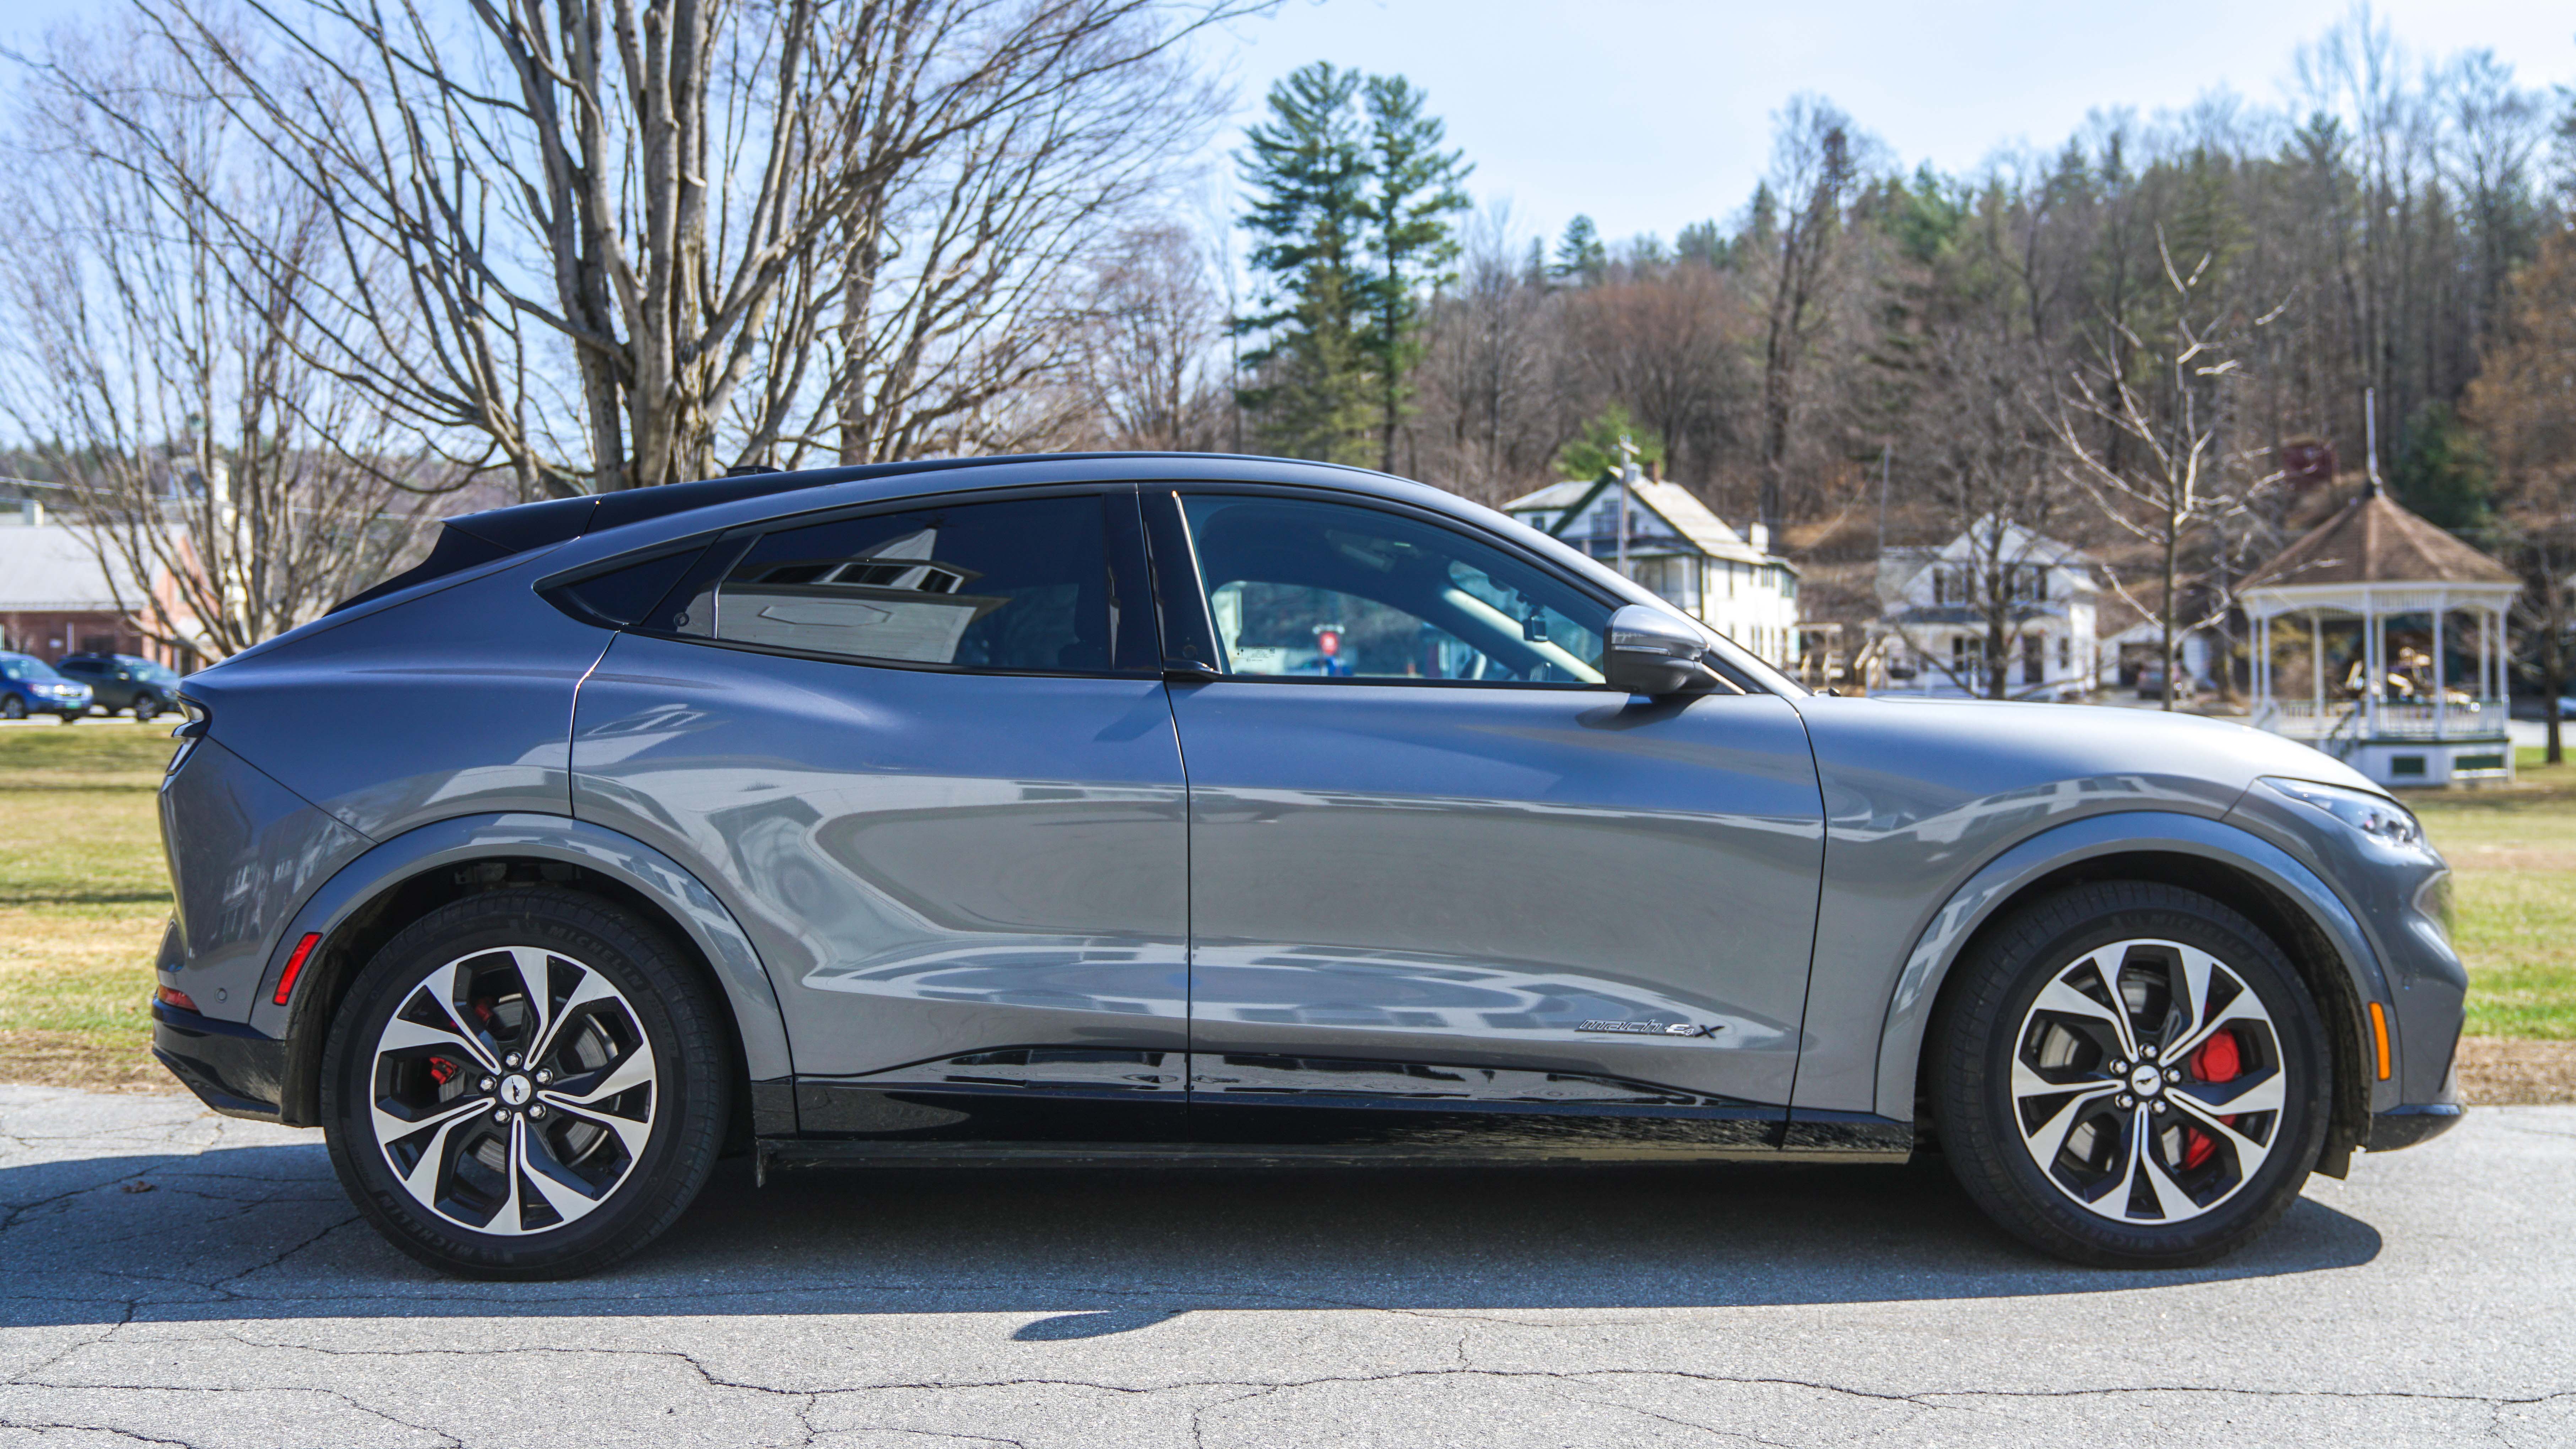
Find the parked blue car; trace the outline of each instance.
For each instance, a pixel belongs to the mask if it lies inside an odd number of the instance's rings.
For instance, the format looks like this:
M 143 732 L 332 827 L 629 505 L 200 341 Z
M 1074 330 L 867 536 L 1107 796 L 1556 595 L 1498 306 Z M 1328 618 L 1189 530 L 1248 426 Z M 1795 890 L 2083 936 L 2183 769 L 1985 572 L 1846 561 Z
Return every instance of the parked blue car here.
M 71 724 L 87 713 L 93 700 L 90 687 L 65 677 L 48 664 L 33 656 L 0 652 L 0 719 L 19 720 L 36 713 L 55 713 L 64 724 Z

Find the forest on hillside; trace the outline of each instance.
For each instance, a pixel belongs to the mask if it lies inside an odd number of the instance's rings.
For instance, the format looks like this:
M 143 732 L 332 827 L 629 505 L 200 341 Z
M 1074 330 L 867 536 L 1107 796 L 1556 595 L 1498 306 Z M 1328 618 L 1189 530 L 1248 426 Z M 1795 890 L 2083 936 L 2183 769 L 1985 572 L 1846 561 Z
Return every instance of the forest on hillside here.
M 1313 65 L 1280 83 L 1241 155 L 1252 298 L 1228 307 L 1207 239 L 1166 232 L 1106 276 L 1129 306 L 1093 376 L 1105 438 L 1122 444 L 1282 453 L 1384 467 L 1493 503 L 1606 465 L 1622 439 L 1736 525 L 1756 522 L 1808 571 L 1807 618 L 1874 617 L 1875 559 L 1885 545 L 1937 543 L 2005 517 L 2093 550 L 2127 618 L 2228 627 L 2233 585 L 2377 470 L 2400 501 L 2532 575 L 2535 646 L 2565 634 L 2576 318 L 2576 96 L 2524 87 L 2486 51 L 2413 57 L 2362 9 L 2296 54 L 2289 98 L 2271 107 L 2217 94 L 2181 113 L 2145 117 L 2108 105 L 2056 146 L 2003 152 L 1969 175 L 1915 165 L 1827 97 L 1798 96 L 1775 116 L 1769 171 L 1738 214 L 1626 239 L 1603 238 L 1583 216 L 1546 240 L 1516 232 L 1507 206 L 1474 204 L 1472 158 L 1444 145 L 1425 98 L 1401 81 Z M 1160 357 L 1163 389 L 1128 387 L 1119 361 Z
M 1528 235 L 1417 85 L 1317 61 L 1279 82 L 1241 135 L 1207 64 L 1222 25 L 1259 0 L 890 0 L 886 5 L 705 9 L 612 46 L 613 4 L 570 0 L 551 27 L 477 10 L 460 38 L 423 13 L 386 25 L 360 0 L 321 0 L 289 22 L 224 0 L 173 0 L 57 33 L 7 114 L 0 403 L 20 484 L 208 576 L 203 611 L 242 611 L 214 655 L 304 618 L 417 543 L 419 522 L 456 509 L 775 467 L 1082 447 L 1263 452 L 1381 466 L 1491 503 L 1601 468 L 1626 445 L 1809 569 L 1814 612 L 1867 612 L 1866 585 L 1834 569 L 2003 515 L 2096 550 L 2137 607 L 2223 618 L 2228 588 L 2374 461 L 2408 505 L 2545 581 L 2536 638 L 2564 636 L 2561 579 L 2575 560 L 2576 98 L 2524 85 L 2489 54 L 2410 55 L 2362 8 L 2300 48 L 2277 105 L 2217 93 L 2179 114 L 2138 115 L 2113 97 L 2075 134 L 1953 175 L 1917 163 L 1830 97 L 1799 95 L 1775 114 L 1767 173 L 1733 216 L 1675 219 L 1670 236 Z M 1229 157 L 1215 209 L 1194 158 Z

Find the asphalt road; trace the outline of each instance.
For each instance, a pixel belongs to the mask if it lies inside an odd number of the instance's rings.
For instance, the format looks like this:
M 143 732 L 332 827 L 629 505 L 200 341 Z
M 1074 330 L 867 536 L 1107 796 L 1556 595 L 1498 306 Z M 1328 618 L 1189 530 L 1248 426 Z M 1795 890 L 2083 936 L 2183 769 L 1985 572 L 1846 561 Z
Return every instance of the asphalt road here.
M 622 1270 L 576 1284 L 494 1286 L 444 1280 L 400 1257 L 354 1218 L 314 1136 L 213 1118 L 187 1100 L 0 1086 L 0 1445 L 801 1445 L 893 1449 L 994 1445 L 1199 1449 L 1294 1445 L 1520 1446 L 1713 1444 L 2564 1445 L 2576 1442 L 2576 1108 L 2488 1109 L 2435 1145 L 2358 1164 L 2349 1183 L 2318 1179 L 2274 1235 L 2219 1267 L 2174 1274 L 2099 1274 L 2032 1258 L 1986 1226 L 1940 1173 L 1915 1169 L 1760 1168 L 1469 1172 L 1002 1171 L 790 1175 L 759 1188 L 730 1168 L 673 1235 Z

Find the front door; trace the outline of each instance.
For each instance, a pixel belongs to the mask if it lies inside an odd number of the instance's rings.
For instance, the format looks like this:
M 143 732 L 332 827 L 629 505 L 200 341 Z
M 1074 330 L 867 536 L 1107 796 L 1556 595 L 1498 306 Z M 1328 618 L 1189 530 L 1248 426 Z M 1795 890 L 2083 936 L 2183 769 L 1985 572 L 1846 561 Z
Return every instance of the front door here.
M 1656 703 L 1602 688 L 1599 663 L 1610 605 L 1526 556 L 1426 515 L 1275 493 L 1147 493 L 1167 632 L 1198 633 L 1213 673 L 1172 693 L 1190 783 L 1193 1121 L 1204 1131 L 1222 1119 L 1206 1109 L 1290 1102 L 1712 1109 L 1755 1104 L 1766 1121 L 1789 1099 L 1814 928 L 1823 836 L 1818 782 L 1799 716 L 1782 697 L 1729 693 Z

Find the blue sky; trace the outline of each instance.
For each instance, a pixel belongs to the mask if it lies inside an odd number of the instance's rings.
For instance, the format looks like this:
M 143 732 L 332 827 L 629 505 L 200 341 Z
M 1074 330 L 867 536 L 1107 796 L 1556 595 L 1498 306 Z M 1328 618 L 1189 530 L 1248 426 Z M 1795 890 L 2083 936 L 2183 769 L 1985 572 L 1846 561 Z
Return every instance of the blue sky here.
M 1477 170 L 1470 186 L 1479 201 L 1509 200 L 1520 230 L 1553 236 L 1576 211 L 1590 212 L 1607 235 L 1670 234 L 1693 220 L 1728 217 L 1742 206 L 1765 162 L 1771 112 L 1800 90 L 1827 94 L 1904 161 L 1966 171 L 2014 142 L 2054 147 L 2096 107 L 2180 108 L 2218 87 L 2265 105 L 2282 98 L 2295 50 L 2348 13 L 2344 0 L 1862 0 L 1289 0 L 1270 18 L 1235 22 L 1205 48 L 1239 83 L 1241 113 L 1206 160 L 1217 185 L 1232 174 L 1226 159 L 1269 82 L 1312 59 L 1406 75 L 1422 86 Z M 2376 11 L 2419 56 L 2490 47 L 2530 85 L 2576 84 L 2576 9 L 2550 0 L 2381 0 Z M 0 43 L 26 46 L 48 25 L 93 10 L 102 0 L 0 0 Z
M 1682 224 L 1737 212 L 1767 161 L 1770 114 L 1801 90 L 1825 93 L 1911 166 L 1924 160 L 1951 171 L 1974 169 L 1998 147 L 2022 141 L 2053 149 L 2097 107 L 2182 108 L 2216 87 L 2268 106 L 2284 97 L 2295 51 L 2347 14 L 2345 0 L 2164 0 L 2116 5 L 2084 0 L 1788 0 L 1290 0 L 1273 18 L 1235 23 L 1211 49 L 1234 68 L 1247 121 L 1270 81 L 1314 59 L 1411 77 L 1477 169 L 1470 185 L 1478 200 L 1509 199 L 1519 229 L 1553 237 L 1571 215 L 1587 211 L 1612 238 L 1650 231 L 1669 238 Z M 2489 47 L 2529 86 L 2576 82 L 2576 8 L 2546 0 L 2383 0 L 2376 12 L 2418 56 Z

